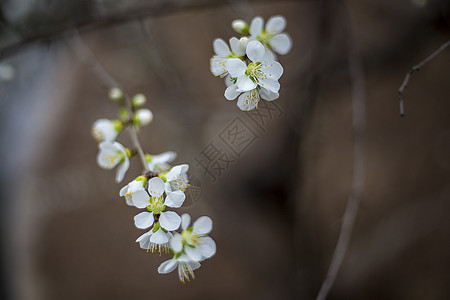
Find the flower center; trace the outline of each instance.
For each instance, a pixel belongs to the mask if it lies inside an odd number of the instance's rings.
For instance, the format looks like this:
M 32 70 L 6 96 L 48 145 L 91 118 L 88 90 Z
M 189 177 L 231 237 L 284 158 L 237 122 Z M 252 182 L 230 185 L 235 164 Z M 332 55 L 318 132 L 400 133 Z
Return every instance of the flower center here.
M 187 178 L 183 176 L 171 181 L 170 184 L 173 190 L 181 190 L 179 191 L 185 192 L 187 189 L 189 185 L 189 182 Z
M 190 281 L 190 278 L 195 279 L 195 276 L 191 267 L 188 263 L 184 262 L 179 262 L 178 267 L 179 278 L 181 282 L 185 283 L 185 280 Z
M 261 70 L 262 64 L 261 62 L 257 62 L 255 63 L 253 62 L 249 64 L 245 72 L 245 73 L 253 82 L 257 83 L 261 80 L 259 79 L 266 79 L 267 77 Z
M 182 241 L 183 243 L 188 245 L 194 247 L 198 245 L 200 236 L 196 234 L 192 233 L 192 231 L 187 230 L 183 232 L 182 233 Z
M 159 214 L 163 211 L 164 211 L 166 207 L 164 204 L 164 200 L 163 196 L 158 197 L 160 198 L 152 197 L 151 197 L 149 206 L 147 206 L 147 209 L 155 214 Z
M 276 34 L 277 33 L 272 33 L 266 30 L 263 30 L 257 37 L 258 41 L 259 41 L 265 46 L 270 46 L 270 41 Z
M 113 167 L 124 158 L 124 154 L 120 151 L 116 151 L 118 152 L 104 154 L 103 158 L 106 162 L 106 168 L 111 168 Z

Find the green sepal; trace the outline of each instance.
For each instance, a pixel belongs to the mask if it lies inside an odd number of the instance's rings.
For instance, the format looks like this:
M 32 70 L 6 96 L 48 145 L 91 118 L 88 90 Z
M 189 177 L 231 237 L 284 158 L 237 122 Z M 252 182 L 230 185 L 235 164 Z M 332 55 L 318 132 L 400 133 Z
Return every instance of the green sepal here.
M 111 121 L 113 125 L 115 130 L 118 132 L 122 131 L 123 127 L 123 122 L 119 120 L 111 120 Z
M 162 174 L 159 174 L 158 177 L 162 179 L 165 184 L 167 182 L 167 178 Z
M 147 162 L 151 162 L 153 158 L 154 157 L 150 154 L 145 154 L 145 158 Z
M 155 231 L 158 231 L 161 226 L 160 225 L 158 221 L 157 223 L 155 223 L 152 229 L 152 232 L 155 233 L 157 232 Z
M 128 111 L 126 107 L 122 106 L 119 110 L 119 114 L 118 115 L 120 120 L 124 122 L 128 121 L 129 117 Z
M 134 151 L 132 149 L 126 148 L 125 151 L 128 158 L 132 158 L 131 157 L 134 153 Z

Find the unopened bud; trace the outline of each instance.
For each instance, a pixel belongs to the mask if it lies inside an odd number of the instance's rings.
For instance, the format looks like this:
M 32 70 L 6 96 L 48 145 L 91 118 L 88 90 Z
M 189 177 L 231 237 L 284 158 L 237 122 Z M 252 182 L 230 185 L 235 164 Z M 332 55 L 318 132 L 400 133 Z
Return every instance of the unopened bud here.
M 239 19 L 232 21 L 232 27 L 236 32 L 240 34 L 247 35 L 249 34 L 249 27 L 247 23 L 243 20 Z
M 132 105 L 135 107 L 139 107 L 143 106 L 146 102 L 146 96 L 140 93 L 135 95 L 134 95 L 132 99 Z
M 144 126 L 149 124 L 153 119 L 153 115 L 151 111 L 148 109 L 140 109 L 135 113 L 134 118 L 134 122 L 138 125 Z
M 122 90 L 116 87 L 109 89 L 109 98 L 114 101 L 117 102 L 121 101 L 123 98 L 123 94 Z

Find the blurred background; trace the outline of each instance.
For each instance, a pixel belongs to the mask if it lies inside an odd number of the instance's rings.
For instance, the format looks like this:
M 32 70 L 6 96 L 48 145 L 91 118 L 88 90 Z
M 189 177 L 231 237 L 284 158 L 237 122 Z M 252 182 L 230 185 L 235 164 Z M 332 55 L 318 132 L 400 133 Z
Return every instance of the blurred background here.
M 309 0 L 297 1 L 119 0 L 1 0 L 0 5 L 0 108 L 1 299 L 314 299 L 324 279 L 338 236 L 352 181 L 353 147 L 351 88 L 348 63 L 348 32 L 341 1 Z M 399 117 L 397 91 L 407 71 L 450 38 L 450 3 L 446 0 L 349 0 L 346 4 L 363 67 L 367 94 L 365 178 L 363 196 L 349 248 L 328 299 L 390 299 L 427 300 L 450 299 L 450 48 L 443 52 L 412 77 L 405 94 L 406 117 Z M 146 152 L 155 153 L 172 150 L 179 154 L 174 164 L 189 163 L 192 188 L 185 205 L 176 211 L 197 217 L 206 214 L 214 220 L 212 236 L 217 243 L 217 254 L 196 271 L 196 279 L 187 284 L 179 283 L 176 272 L 159 276 L 157 266 L 171 256 L 146 253 L 133 241 L 144 232 L 134 226 L 133 217 L 138 211 L 119 197 L 119 189 L 142 171 L 136 158 L 122 183 L 114 183 L 114 171 L 104 171 L 96 165 L 97 144 L 89 132 L 96 118 L 116 118 L 117 108 L 88 64 L 79 59 L 73 45 L 74 28 L 102 66 L 131 94 L 144 93 L 155 118 L 139 137 Z M 261 101 L 259 111 L 244 112 L 222 96 L 226 85 L 208 71 L 213 39 L 236 36 L 229 23 L 238 17 L 249 21 L 258 14 L 266 19 L 278 14 L 285 15 L 294 46 L 288 55 L 278 58 L 284 68 L 279 99 L 272 103 Z M 233 128 L 246 129 L 245 144 L 237 145 L 228 139 Z M 226 158 L 207 167 L 203 163 L 212 149 Z M 118 140 L 129 145 L 126 133 Z

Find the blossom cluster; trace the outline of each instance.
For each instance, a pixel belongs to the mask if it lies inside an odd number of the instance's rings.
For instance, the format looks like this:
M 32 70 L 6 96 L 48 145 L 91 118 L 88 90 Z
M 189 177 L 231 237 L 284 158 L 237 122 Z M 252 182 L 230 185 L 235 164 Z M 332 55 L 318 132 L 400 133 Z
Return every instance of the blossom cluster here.
M 244 20 L 234 20 L 231 27 L 238 33 L 242 35 L 239 39 L 236 37 L 229 38 L 229 45 L 222 39 L 218 38 L 214 40 L 213 45 L 215 54 L 210 61 L 210 69 L 213 75 L 225 78 L 226 89 L 224 95 L 227 100 L 234 100 L 238 97 L 237 106 L 244 111 L 256 109 L 261 98 L 268 101 L 273 101 L 279 97 L 279 93 L 280 85 L 278 81 L 283 73 L 283 68 L 277 60 L 277 54 L 284 55 L 288 53 L 292 47 L 292 41 L 288 34 L 283 32 L 286 26 L 286 19 L 282 16 L 272 16 L 264 26 L 264 22 L 263 18 L 258 16 L 252 19 L 250 26 Z
M 141 248 L 147 250 L 147 252 L 172 253 L 174 257 L 160 264 L 158 272 L 162 274 L 168 273 L 178 268 L 179 279 L 183 282 L 195 278 L 193 271 L 200 267 L 200 262 L 213 256 L 216 251 L 216 245 L 213 239 L 207 235 L 212 231 L 213 222 L 208 216 L 201 216 L 190 226 L 191 217 L 187 214 L 180 216 L 173 210 L 182 206 L 186 198 L 185 192 L 189 187 L 189 182 L 187 174 L 190 165 L 182 164 L 171 167 L 170 163 L 176 159 L 176 152 L 168 151 L 157 155 L 144 153 L 144 159 L 147 170 L 130 182 L 120 190 L 119 195 L 124 198 L 128 205 L 144 210 L 133 217 L 136 228 L 148 230 L 136 239 Z M 110 98 L 120 105 L 118 119 L 100 119 L 94 122 L 92 129 L 92 134 L 99 143 L 97 162 L 100 167 L 108 170 L 116 168 L 116 182 L 118 183 L 122 181 L 130 165 L 130 159 L 134 156 L 139 155 L 137 149 L 127 148 L 116 140 L 120 133 L 127 128 L 137 131 L 152 121 L 153 115 L 149 109 L 141 108 L 146 102 L 145 96 L 141 94 L 135 95 L 130 101 L 130 106 L 126 102 L 127 98 L 120 89 L 115 88 L 110 90 Z M 181 227 L 180 233 L 176 231 Z

